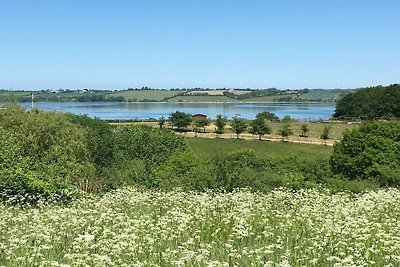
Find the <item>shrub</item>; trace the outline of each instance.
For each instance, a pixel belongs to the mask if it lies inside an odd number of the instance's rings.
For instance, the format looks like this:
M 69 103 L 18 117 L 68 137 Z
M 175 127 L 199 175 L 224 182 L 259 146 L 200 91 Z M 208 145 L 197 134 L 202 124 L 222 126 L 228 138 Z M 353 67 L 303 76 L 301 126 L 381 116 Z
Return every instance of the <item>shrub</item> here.
M 399 173 L 400 173 L 400 122 L 369 122 L 360 126 L 360 128 L 345 132 L 342 141 L 334 146 L 334 151 L 330 161 L 334 173 L 342 175 L 351 180 L 364 179 L 374 179 L 384 186 L 391 186 L 400 185 Z

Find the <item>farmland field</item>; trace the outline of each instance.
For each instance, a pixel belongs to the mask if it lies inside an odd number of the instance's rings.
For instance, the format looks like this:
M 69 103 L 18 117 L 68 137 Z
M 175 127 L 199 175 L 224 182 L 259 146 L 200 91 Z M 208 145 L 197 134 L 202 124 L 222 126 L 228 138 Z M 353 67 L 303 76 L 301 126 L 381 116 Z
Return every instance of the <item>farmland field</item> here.
M 229 193 L 208 192 L 204 193 L 164 192 L 125 188 L 102 196 L 87 196 L 67 206 L 53 205 L 23 209 L 0 204 L 0 265 L 7 266 L 207 266 L 400 266 L 400 192 L 394 188 L 359 194 L 338 193 L 334 194 L 312 190 L 302 190 L 295 193 L 278 189 L 264 195 L 242 190 Z
M 135 91 L 131 91 L 117 92 L 109 94 L 109 96 L 117 97 L 121 96 L 125 98 L 127 101 L 131 101 L 135 102 L 138 101 L 149 100 L 160 101 L 168 97 L 172 97 L 178 94 L 179 92 L 180 91 L 160 90 L 139 90 Z
M 236 100 L 225 96 L 215 95 L 213 96 L 177 96 L 166 101 L 169 102 L 237 102 Z

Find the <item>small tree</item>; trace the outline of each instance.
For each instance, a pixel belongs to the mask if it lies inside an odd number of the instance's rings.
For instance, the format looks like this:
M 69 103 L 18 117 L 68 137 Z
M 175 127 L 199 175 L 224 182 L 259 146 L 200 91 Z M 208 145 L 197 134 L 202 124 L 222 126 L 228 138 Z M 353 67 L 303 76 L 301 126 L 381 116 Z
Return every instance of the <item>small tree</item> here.
M 250 132 L 259 136 L 259 140 L 261 140 L 262 136 L 266 134 L 270 134 L 271 132 L 271 128 L 268 126 L 263 118 L 257 118 L 251 122 L 250 125 Z
M 290 125 L 286 123 L 282 125 L 279 129 L 279 135 L 281 135 L 282 139 L 283 142 L 285 137 L 286 138 L 288 139 L 289 136 L 293 135 L 293 132 Z
M 178 129 L 179 130 L 183 129 L 190 125 L 192 121 L 192 116 L 189 114 L 184 113 L 184 112 L 177 111 L 173 113 L 171 113 L 170 118 L 169 118 L 173 127 L 176 126 Z
M 277 121 L 279 120 L 278 116 L 275 115 L 277 114 L 270 112 L 265 111 L 267 112 L 262 112 L 257 114 L 256 117 L 256 119 L 273 121 Z
M 320 139 L 324 140 L 325 145 L 327 143 L 325 142 L 329 139 L 330 129 L 331 131 L 331 126 L 329 125 L 330 126 L 325 126 L 323 130 L 323 133 L 321 134 Z
M 209 125 L 210 124 L 210 120 L 206 118 L 202 118 L 200 119 L 195 119 L 194 122 L 194 128 L 197 128 L 200 132 L 200 129 L 203 129 L 203 132 L 205 132 L 205 127 Z
M 281 121 L 284 123 L 289 123 L 293 121 L 293 120 L 290 115 L 285 115 L 282 119 Z
M 162 129 L 164 126 L 166 120 L 163 116 L 159 119 L 158 124 L 160 129 Z
M 216 124 L 216 128 L 215 132 L 216 132 L 218 138 L 218 135 L 224 133 L 227 120 L 226 117 L 219 114 L 216 119 L 215 124 Z
M 238 116 L 240 115 L 236 115 L 236 116 L 232 118 L 231 125 L 231 126 L 233 130 L 236 134 L 237 135 L 237 139 L 239 139 L 239 135 L 247 129 L 247 122 L 243 119 Z
M 302 124 L 301 127 L 301 137 L 307 137 L 307 134 L 309 130 L 308 124 Z

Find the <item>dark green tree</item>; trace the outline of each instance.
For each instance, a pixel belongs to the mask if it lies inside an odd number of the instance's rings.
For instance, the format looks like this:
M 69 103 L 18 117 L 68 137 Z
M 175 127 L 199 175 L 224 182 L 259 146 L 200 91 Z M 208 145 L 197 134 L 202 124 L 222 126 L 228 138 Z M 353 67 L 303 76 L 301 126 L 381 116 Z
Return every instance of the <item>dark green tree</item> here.
M 276 113 L 269 112 L 265 111 L 267 112 L 262 112 L 257 114 L 256 117 L 256 119 L 260 119 L 270 121 L 279 121 L 278 115 L 277 117 L 275 114 Z
M 378 117 L 400 117 L 400 84 L 394 84 L 386 87 L 380 86 L 361 89 L 348 93 L 337 102 L 334 117 L 339 117 L 343 116 L 350 117 L 366 117 L 370 119 Z

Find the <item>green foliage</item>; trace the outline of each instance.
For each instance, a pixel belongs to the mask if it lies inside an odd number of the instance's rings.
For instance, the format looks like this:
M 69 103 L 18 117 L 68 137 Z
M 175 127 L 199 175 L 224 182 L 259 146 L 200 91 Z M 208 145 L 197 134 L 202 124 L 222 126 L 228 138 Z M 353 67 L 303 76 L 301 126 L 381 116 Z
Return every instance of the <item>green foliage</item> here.
M 236 116 L 232 118 L 231 124 L 232 130 L 236 133 L 237 137 L 237 139 L 239 139 L 239 135 L 244 132 L 247 128 L 247 123 L 244 119 L 239 117 L 239 115 L 236 115 Z
M 295 120 L 290 117 L 292 116 L 286 115 L 282 118 L 281 122 L 286 123 L 290 123 L 294 121 Z
M 307 134 L 309 130 L 308 124 L 302 124 L 301 127 L 301 137 L 307 137 Z
M 176 153 L 180 153 L 186 151 L 187 147 L 182 137 L 177 135 L 166 129 L 157 129 L 147 126 L 121 126 L 115 129 L 115 138 L 117 153 L 117 160 L 118 164 L 113 171 L 118 177 L 116 186 L 139 183 L 151 187 L 157 186 L 150 178 L 152 172 L 155 166 L 162 164 Z M 124 172 L 126 168 L 130 169 L 135 174 Z M 134 170 L 139 169 L 139 173 Z
M 339 117 L 343 116 L 350 117 L 366 117 L 370 119 L 378 117 L 400 117 L 400 84 L 394 84 L 386 87 L 380 86 L 361 89 L 348 93 L 336 103 L 336 109 L 333 117 Z
M 281 135 L 282 139 L 283 142 L 284 138 L 288 138 L 289 136 L 293 135 L 293 132 L 291 128 L 290 124 L 286 123 L 284 123 L 278 130 L 279 135 Z
M 277 114 L 270 112 L 265 111 L 267 112 L 262 112 L 257 114 L 256 117 L 256 119 L 263 120 L 275 121 L 279 121 L 279 117 L 275 115 Z
M 216 122 L 215 120 L 216 129 L 215 131 L 217 135 L 222 134 L 225 132 L 225 128 L 227 121 L 226 117 L 219 114 L 218 116 L 217 114 Z
M 160 129 L 164 128 L 164 125 L 166 120 L 163 116 L 159 119 L 158 124 Z
M 202 118 L 198 119 L 195 119 L 194 122 L 194 130 L 195 132 L 199 132 L 202 128 L 203 132 L 205 132 L 205 127 L 209 125 L 210 124 L 210 120 L 207 118 Z
M 115 150 L 114 143 L 113 135 L 111 126 L 106 122 L 97 118 L 93 119 L 85 115 L 79 115 L 69 114 L 71 122 L 75 124 L 79 125 L 85 128 L 86 140 L 87 146 L 89 150 L 90 154 L 90 160 L 95 166 L 98 173 L 100 173 L 111 164 L 113 163 Z
M 95 168 L 90 159 L 90 152 L 88 148 L 85 129 L 71 122 L 68 115 L 54 112 L 40 112 L 36 110 L 29 112 L 19 109 L 8 108 L 0 111 L 0 153 L 1 157 L 0 188 L 0 193 L 4 197 L 10 197 L 10 192 L 14 198 L 29 200 L 56 195 L 63 196 L 64 189 L 68 191 L 73 186 L 84 189 L 87 180 L 93 177 Z
M 330 138 L 329 133 L 330 135 L 331 126 L 329 125 L 325 125 L 327 126 L 324 126 L 322 134 L 321 133 L 320 139 L 325 140 L 325 141 L 329 139 Z
M 360 128 L 345 132 L 342 141 L 334 146 L 334 151 L 330 161 L 332 168 L 335 173 L 340 174 L 351 180 L 364 179 L 376 179 L 381 185 L 388 186 L 400 185 L 399 173 L 400 173 L 400 122 L 375 122 L 363 124 Z
M 259 136 L 259 140 L 261 140 L 262 136 L 266 134 L 270 134 L 271 132 L 271 127 L 270 127 L 266 124 L 265 119 L 261 117 L 257 117 L 255 120 L 251 121 L 250 126 L 250 133 L 255 134 Z
M 189 114 L 184 113 L 184 112 L 177 111 L 173 113 L 171 113 L 169 120 L 170 120 L 173 127 L 177 127 L 179 129 L 177 130 L 183 129 L 190 125 L 192 121 L 192 116 Z

